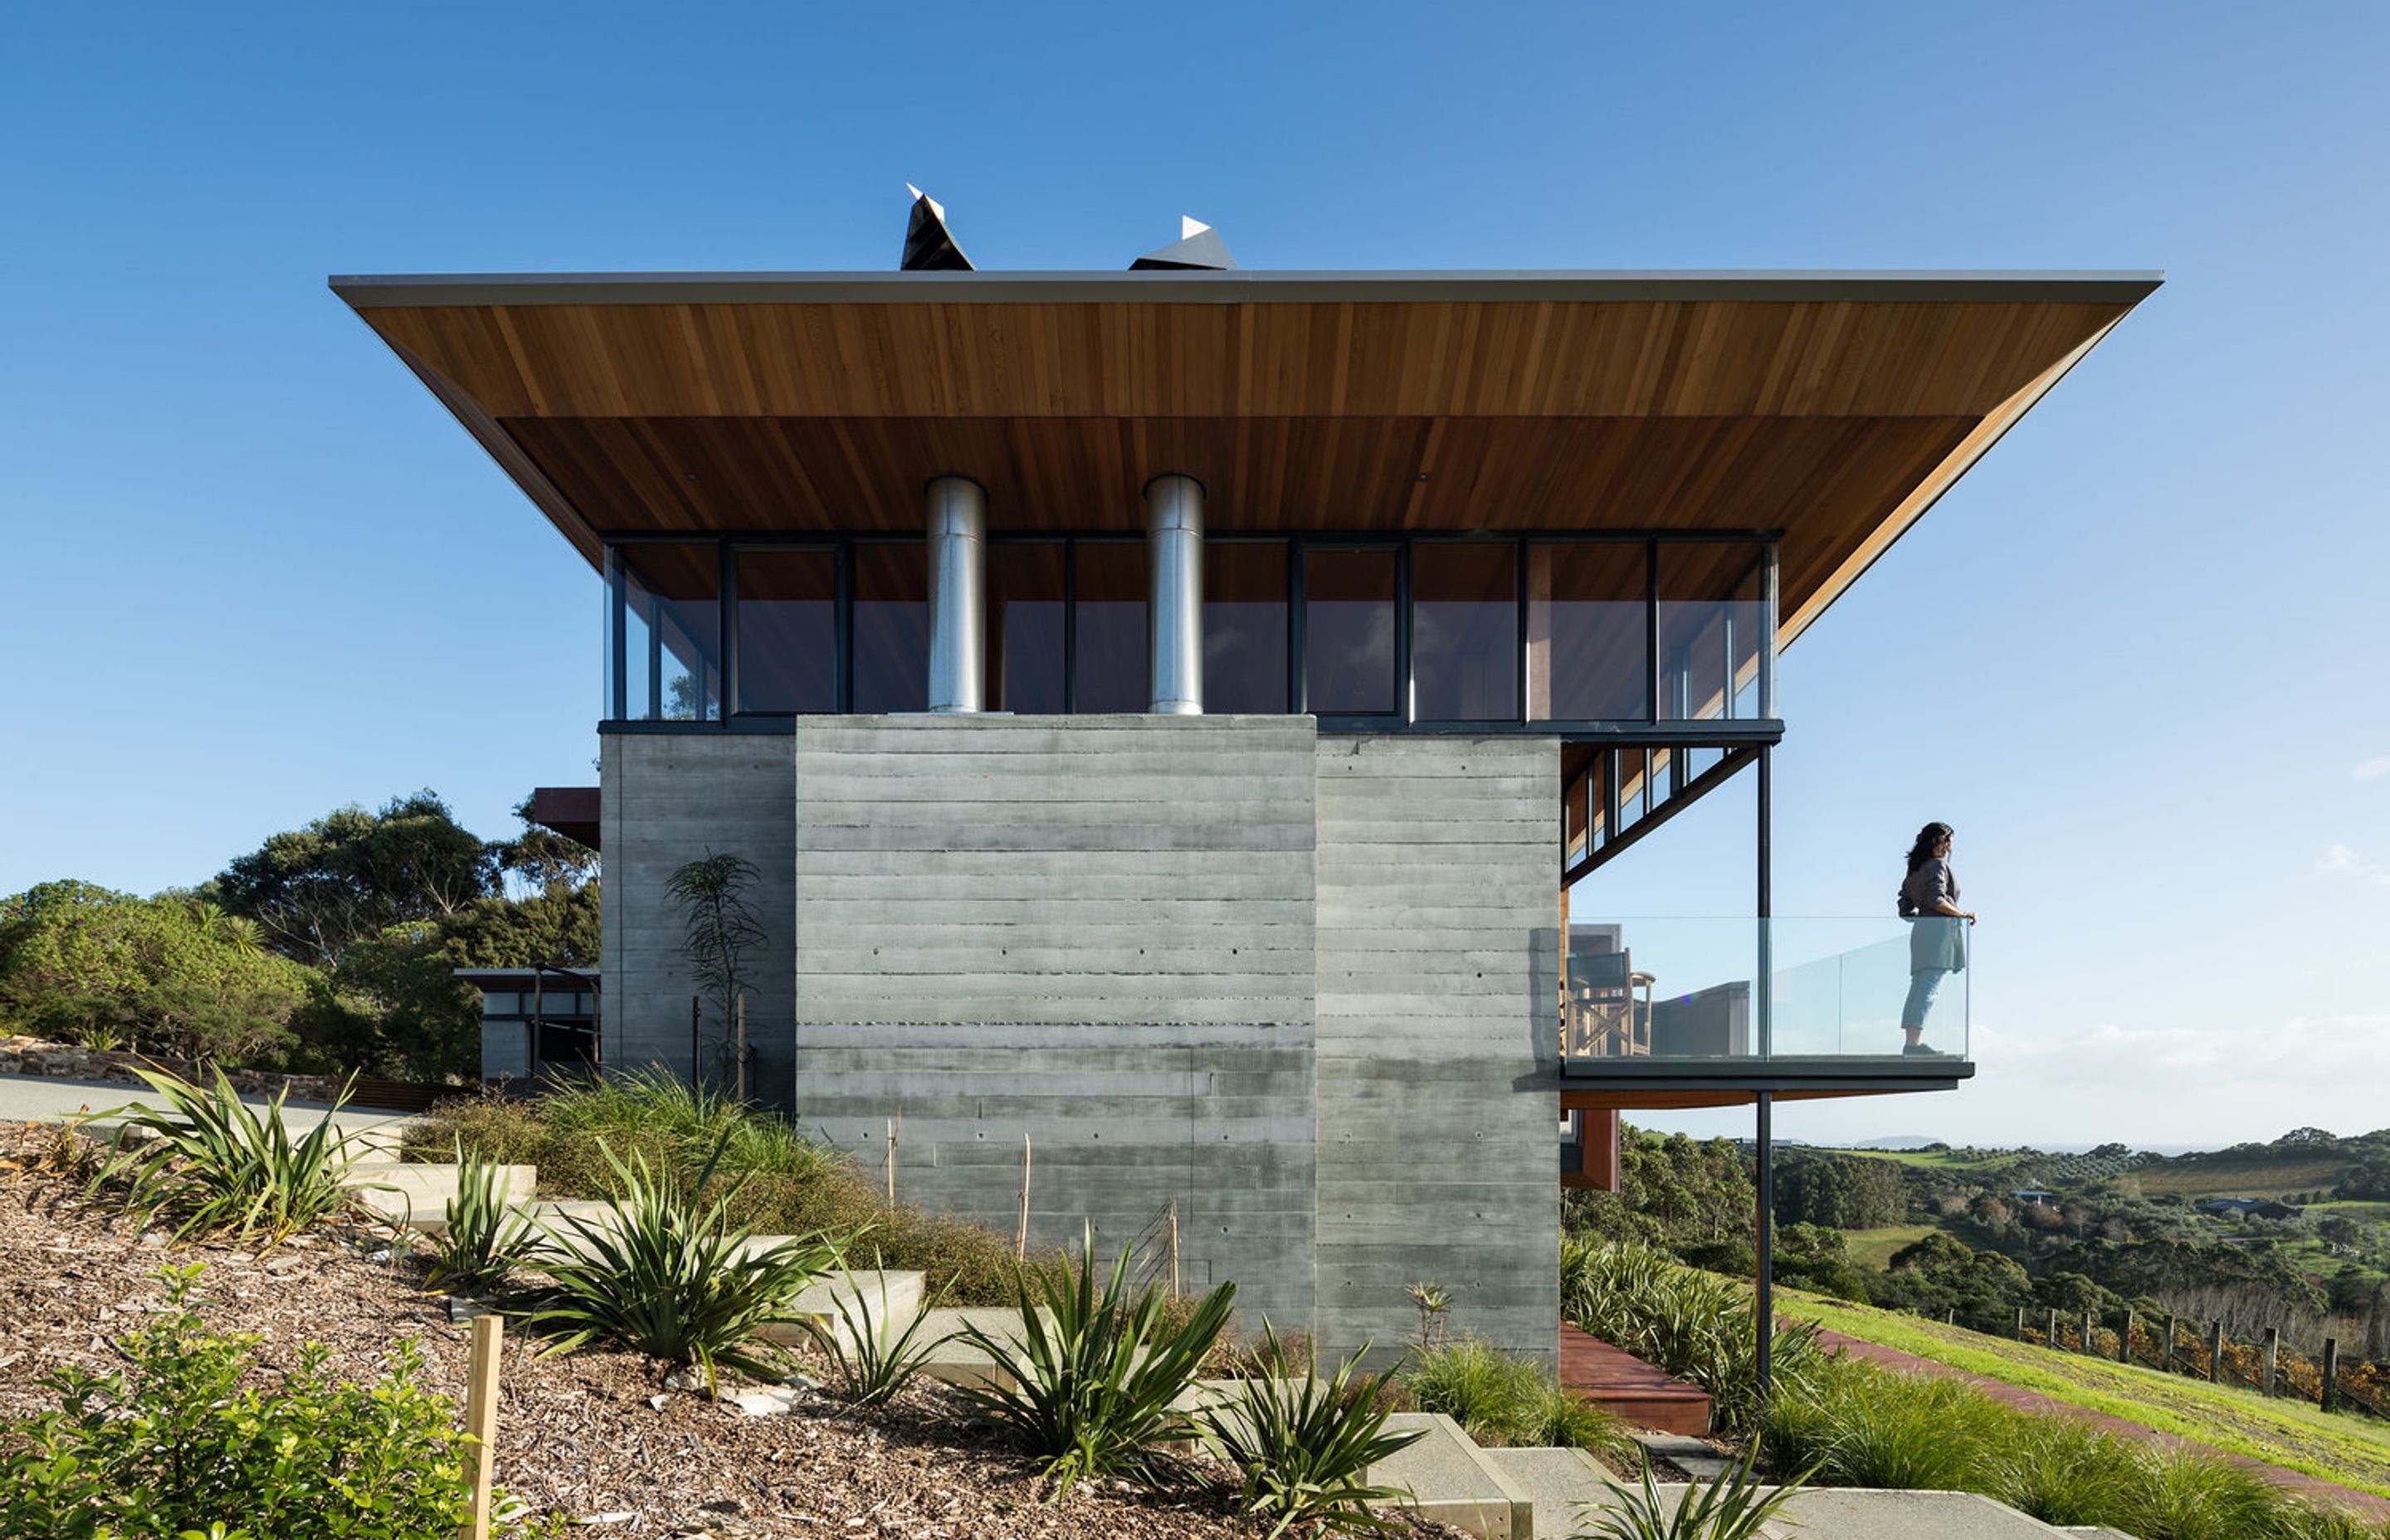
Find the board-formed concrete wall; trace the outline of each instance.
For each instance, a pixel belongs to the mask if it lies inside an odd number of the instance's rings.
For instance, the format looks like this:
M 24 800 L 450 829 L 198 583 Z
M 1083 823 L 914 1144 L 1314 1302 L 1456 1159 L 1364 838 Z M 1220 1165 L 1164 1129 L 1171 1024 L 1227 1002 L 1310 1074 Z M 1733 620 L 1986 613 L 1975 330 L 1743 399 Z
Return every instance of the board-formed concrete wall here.
M 1453 1294 L 1447 1328 L 1549 1360 L 1558 1354 L 1557 997 L 1559 874 L 1556 739 L 1322 737 L 1317 743 L 1318 1337 L 1324 1347 L 1345 1352 L 1372 1338 L 1382 1350 L 1418 1329 L 1407 1282 L 1434 1281 Z
M 709 853 L 737 854 L 755 865 L 761 876 L 751 899 L 768 941 L 747 958 L 749 1035 L 756 1055 L 751 1085 L 760 1099 L 786 1108 L 794 1068 L 788 1023 L 793 1019 L 792 896 L 789 881 L 796 821 L 790 738 L 781 734 L 608 734 L 601 738 L 601 1052 L 610 1065 L 659 1064 L 686 1078 L 690 1063 L 689 1001 L 696 989 L 681 954 L 682 917 L 664 889 L 673 870 Z M 717 1029 L 709 1005 L 707 1057 Z
M 1182 1280 L 1190 1288 L 1235 1278 L 1246 1321 L 1309 1322 L 1313 1205 L 1313 738 L 1306 718 L 1139 717 L 825 718 L 802 721 L 796 733 L 796 1099 L 801 1118 L 877 1167 L 885 1158 L 886 1121 L 900 1114 L 898 1197 L 1014 1228 L 1025 1136 L 1031 1142 L 1031 1241 L 1077 1244 L 1090 1221 L 1101 1253 L 1156 1236 L 1175 1200 Z
M 1017 1219 L 1023 1136 L 1032 1142 L 1032 1242 L 1075 1245 L 1091 1222 L 1102 1254 L 1140 1240 L 1154 1258 L 1159 1221 L 1176 1204 L 1185 1284 L 1237 1280 L 1244 1326 L 1310 1327 L 1329 1350 L 1396 1346 L 1416 1325 L 1405 1283 L 1432 1279 L 1455 1292 L 1452 1328 L 1544 1358 L 1557 1353 L 1557 745 L 1552 739 L 1318 737 L 1305 717 L 803 717 L 791 735 L 614 735 L 604 739 L 606 1054 L 687 1072 L 687 973 L 663 879 L 707 848 L 742 854 L 765 873 L 755 901 L 771 940 L 753 960 L 750 1025 L 761 1091 L 880 1174 L 896 1117 L 898 1197 L 1010 1232 Z

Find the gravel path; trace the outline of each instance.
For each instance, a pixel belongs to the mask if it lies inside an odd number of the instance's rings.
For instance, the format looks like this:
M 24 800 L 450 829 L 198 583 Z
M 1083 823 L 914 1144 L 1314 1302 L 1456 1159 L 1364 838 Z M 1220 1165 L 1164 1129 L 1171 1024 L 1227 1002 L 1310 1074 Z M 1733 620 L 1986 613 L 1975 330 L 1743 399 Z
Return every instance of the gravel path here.
M 942 1389 L 918 1391 L 880 1415 L 850 1417 L 824 1399 L 780 1417 L 752 1418 L 692 1392 L 666 1390 L 650 1366 L 632 1355 L 591 1351 L 535 1359 L 509 1336 L 495 1461 L 499 1483 L 543 1513 L 603 1522 L 606 1536 L 770 1535 L 976 1540 L 1222 1540 L 1253 1534 L 1231 1520 L 1214 1485 L 1169 1496 L 1084 1488 L 1060 1502 L 1045 1503 L 1022 1457 L 995 1435 L 970 1429 Z M 130 1330 L 161 1295 L 154 1274 L 172 1254 L 125 1224 L 75 1206 L 76 1187 L 39 1169 L 34 1136 L 19 1125 L 1 1128 L 0 1188 L 0 1422 L 51 1407 L 41 1379 L 64 1365 L 121 1368 L 109 1339 Z M 202 1313 L 227 1328 L 262 1335 L 261 1358 L 269 1368 L 289 1367 L 302 1342 L 325 1343 L 345 1377 L 371 1379 L 393 1339 L 411 1334 L 423 1343 L 428 1384 L 461 1402 L 468 1335 L 419 1285 L 415 1267 L 377 1264 L 332 1238 L 311 1234 L 262 1259 L 222 1248 L 195 1247 L 176 1259 L 206 1262 Z

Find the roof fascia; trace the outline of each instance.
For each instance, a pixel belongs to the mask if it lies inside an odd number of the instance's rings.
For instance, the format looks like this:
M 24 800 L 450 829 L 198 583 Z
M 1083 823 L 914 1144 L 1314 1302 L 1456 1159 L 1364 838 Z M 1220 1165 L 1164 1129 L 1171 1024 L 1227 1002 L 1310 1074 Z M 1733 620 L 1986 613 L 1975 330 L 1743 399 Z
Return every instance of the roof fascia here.
M 330 289 L 354 309 L 482 305 L 1152 302 L 1194 303 L 1778 302 L 2138 303 L 2164 282 L 2163 273 L 2134 271 L 1411 271 L 1229 272 L 1150 270 L 1128 272 L 700 273 L 506 275 L 332 276 Z

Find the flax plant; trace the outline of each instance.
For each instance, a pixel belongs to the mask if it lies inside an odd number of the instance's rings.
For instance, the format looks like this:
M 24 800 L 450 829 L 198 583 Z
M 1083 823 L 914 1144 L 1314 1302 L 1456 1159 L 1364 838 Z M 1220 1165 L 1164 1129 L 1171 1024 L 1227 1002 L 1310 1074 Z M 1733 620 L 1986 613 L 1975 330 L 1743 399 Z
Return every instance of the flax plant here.
M 841 1265 L 841 1286 L 831 1291 L 830 1301 L 838 1324 L 816 1323 L 810 1332 L 829 1356 L 842 1395 L 854 1407 L 883 1405 L 904 1391 L 919 1374 L 932 1354 L 953 1340 L 954 1333 L 932 1336 L 928 1328 L 929 1315 L 944 1303 L 945 1289 L 933 1293 L 900 1329 L 891 1331 L 891 1307 L 885 1272 L 878 1274 L 880 1308 L 876 1317 L 864 1303 L 860 1280 Z
M 983 1420 L 1011 1431 L 1028 1444 L 1042 1475 L 1054 1480 L 1058 1497 L 1079 1480 L 1121 1476 L 1152 1485 L 1161 1474 L 1163 1446 L 1196 1436 L 1195 1423 L 1175 1405 L 1194 1381 L 1228 1320 L 1236 1286 L 1223 1283 L 1207 1294 L 1176 1330 L 1164 1326 L 1163 1295 L 1151 1286 L 1132 1296 L 1127 1281 L 1129 1252 L 1124 1249 L 1099 1291 L 1090 1228 L 1083 1255 L 1050 1269 L 1022 1267 L 1014 1278 L 1020 1336 L 996 1335 L 975 1325 L 965 1327 L 957 1339 L 988 1355 L 997 1372 L 992 1384 L 959 1392 Z
M 1400 1489 L 1368 1482 L 1368 1470 L 1424 1436 L 1424 1430 L 1386 1432 L 1390 1410 L 1379 1393 L 1380 1378 L 1357 1373 L 1367 1344 L 1324 1380 L 1286 1350 L 1265 1320 L 1263 1346 L 1253 1357 L 1251 1376 L 1239 1380 L 1226 1401 L 1204 1410 L 1200 1418 L 1211 1440 L 1239 1469 L 1239 1508 L 1253 1521 L 1269 1525 L 1269 1540 L 1293 1530 L 1320 1534 L 1368 1535 L 1407 1534 L 1412 1525 L 1371 1510 L 1406 1495 Z
M 552 1279 L 551 1288 L 509 1295 L 499 1306 L 532 1330 L 548 1336 L 550 1354 L 604 1341 L 674 1366 L 699 1365 L 713 1393 L 722 1367 L 762 1378 L 775 1378 L 782 1366 L 755 1335 L 770 1326 L 804 1324 L 791 1308 L 797 1297 L 838 1264 L 844 1244 L 816 1233 L 761 1247 L 752 1228 L 735 1224 L 729 1215 L 738 1183 L 708 1199 L 714 1161 L 710 1160 L 690 1189 L 654 1174 L 640 1153 L 626 1162 L 599 1146 L 613 1169 L 617 1192 L 607 1216 L 594 1221 L 568 1214 L 559 1224 L 540 1223 L 544 1239 L 526 1260 Z
M 503 1286 L 536 1238 L 537 1232 L 528 1217 L 508 1205 L 503 1186 L 504 1165 L 463 1146 L 460 1139 L 454 1144 L 457 1173 L 456 1191 L 446 1202 L 444 1234 L 433 1241 L 433 1260 L 427 1281 L 471 1294 Z
M 350 1208 L 353 1202 L 347 1178 L 355 1161 L 350 1138 L 337 1129 L 333 1118 L 351 1094 L 346 1084 L 317 1125 L 294 1140 L 283 1116 L 288 1089 L 272 1097 L 262 1113 L 244 1104 L 220 1067 L 210 1088 L 146 1070 L 135 1071 L 167 1103 L 163 1110 L 133 1104 L 110 1156 L 92 1183 L 95 1190 L 122 1182 L 123 1207 L 147 1220 L 161 1213 L 181 1217 L 174 1242 L 199 1236 L 222 1236 L 269 1250 L 302 1229 Z

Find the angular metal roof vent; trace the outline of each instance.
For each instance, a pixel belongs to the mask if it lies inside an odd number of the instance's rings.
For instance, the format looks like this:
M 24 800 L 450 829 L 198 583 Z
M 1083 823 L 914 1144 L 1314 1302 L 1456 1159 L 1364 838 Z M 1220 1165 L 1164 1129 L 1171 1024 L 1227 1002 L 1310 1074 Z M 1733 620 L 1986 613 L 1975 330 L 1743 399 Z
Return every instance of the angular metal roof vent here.
M 1209 225 L 1189 216 L 1183 216 L 1181 239 L 1141 256 L 1131 263 L 1131 270 L 1234 270 L 1238 266 L 1219 235 Z
M 907 183 L 907 191 L 914 197 L 900 262 L 902 271 L 974 271 L 974 265 L 955 241 L 945 224 L 945 210 L 919 189 Z

